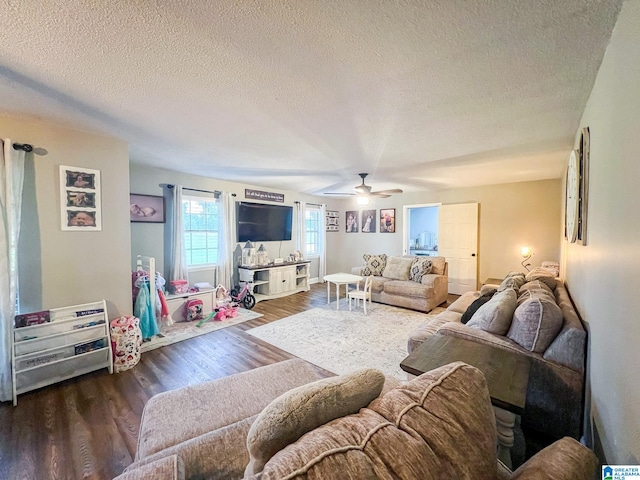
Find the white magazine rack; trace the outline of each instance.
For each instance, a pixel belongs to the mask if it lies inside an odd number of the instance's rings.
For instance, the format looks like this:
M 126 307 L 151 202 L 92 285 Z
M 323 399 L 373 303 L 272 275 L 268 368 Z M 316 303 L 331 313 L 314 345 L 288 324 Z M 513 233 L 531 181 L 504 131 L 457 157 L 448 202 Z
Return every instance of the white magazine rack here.
M 105 300 L 49 310 L 50 322 L 18 328 L 13 328 L 12 343 L 13 405 L 17 405 L 17 395 L 106 367 L 113 374 L 113 361 L 107 310 Z

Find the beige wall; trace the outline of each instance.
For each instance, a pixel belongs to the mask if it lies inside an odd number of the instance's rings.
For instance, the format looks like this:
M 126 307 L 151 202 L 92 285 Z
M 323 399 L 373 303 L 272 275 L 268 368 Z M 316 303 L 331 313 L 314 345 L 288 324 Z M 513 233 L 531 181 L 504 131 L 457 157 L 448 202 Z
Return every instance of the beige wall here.
M 21 310 L 28 311 L 52 308 L 104 299 L 108 301 L 109 317 L 132 312 L 129 263 L 130 254 L 130 234 L 127 197 L 129 188 L 127 144 L 117 139 L 68 129 L 53 124 L 28 118 L 0 115 L 0 136 L 21 143 L 28 143 L 47 151 L 44 155 L 27 154 L 23 201 L 21 241 L 19 247 Z M 102 186 L 102 232 L 63 232 L 60 227 L 59 165 L 76 166 L 100 170 Z
M 625 2 L 608 47 L 579 127 L 589 126 L 591 134 L 591 159 L 589 179 L 588 246 L 566 245 L 566 279 L 571 294 L 583 319 L 588 322 L 590 333 L 588 380 L 591 414 L 600 436 L 607 462 L 615 464 L 640 464 L 640 351 L 637 346 L 640 335 L 640 212 L 638 137 L 640 127 L 640 1 Z
M 478 282 L 490 277 L 502 277 L 511 270 L 524 271 L 521 265 L 520 246 L 531 246 L 536 254 L 530 261 L 535 267 L 545 260 L 560 261 L 560 239 L 563 232 L 561 225 L 561 199 L 562 181 L 556 180 L 504 184 L 480 187 L 444 190 L 429 193 L 423 192 L 407 193 L 375 201 L 364 209 L 376 209 L 389 208 L 396 208 L 396 234 L 383 233 L 369 234 L 364 233 L 350 234 L 344 233 L 344 225 L 340 225 L 342 232 L 328 235 L 339 237 L 340 250 L 334 253 L 339 260 L 336 264 L 338 270 L 344 271 L 352 266 L 362 264 L 362 253 L 386 253 L 400 256 L 403 251 L 403 205 L 439 203 L 447 204 L 479 202 L 479 254 Z M 344 209 L 357 210 L 354 201 L 344 200 L 340 223 L 344 223 Z

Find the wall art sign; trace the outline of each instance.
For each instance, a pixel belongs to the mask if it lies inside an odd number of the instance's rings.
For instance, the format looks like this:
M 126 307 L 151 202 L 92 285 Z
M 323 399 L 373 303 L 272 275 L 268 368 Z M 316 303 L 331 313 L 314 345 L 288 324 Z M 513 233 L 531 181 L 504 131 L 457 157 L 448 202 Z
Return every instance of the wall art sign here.
M 100 171 L 78 167 L 60 165 L 60 194 L 61 216 L 61 230 L 66 231 L 101 231 L 101 194 Z
M 283 203 L 284 201 L 284 194 L 275 193 L 271 192 L 266 192 L 257 190 L 249 189 L 245 189 L 245 198 L 250 199 L 254 199 L 259 200 L 276 202 Z
M 380 233 L 395 233 L 395 208 L 393 209 L 380 209 Z
M 327 232 L 335 232 L 339 231 L 339 211 L 326 211 L 325 219 L 326 229 Z
M 164 196 L 158 196 L 138 194 L 130 194 L 130 221 L 133 222 L 156 223 L 164 223 L 165 219 Z
M 346 221 L 346 233 L 358 233 L 358 211 L 346 211 L 345 215 Z
M 376 233 L 376 209 L 372 210 L 363 210 L 361 216 L 362 233 Z

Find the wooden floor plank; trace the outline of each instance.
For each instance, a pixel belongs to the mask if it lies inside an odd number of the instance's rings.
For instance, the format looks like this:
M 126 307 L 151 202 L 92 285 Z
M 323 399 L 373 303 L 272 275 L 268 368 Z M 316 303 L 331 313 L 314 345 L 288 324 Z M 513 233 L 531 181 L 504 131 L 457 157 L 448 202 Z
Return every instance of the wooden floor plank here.
M 133 461 L 142 410 L 149 398 L 158 393 L 214 379 L 292 358 L 292 355 L 244 332 L 249 329 L 326 304 L 326 286 L 317 283 L 307 292 L 258 303 L 254 308 L 262 317 L 216 331 L 191 339 L 144 353 L 140 362 L 134 369 L 118 374 L 109 375 L 106 369 L 88 374 L 21 395 L 16 408 L 9 402 L 0 403 L 0 478 L 19 479 L 109 479 L 118 475 Z

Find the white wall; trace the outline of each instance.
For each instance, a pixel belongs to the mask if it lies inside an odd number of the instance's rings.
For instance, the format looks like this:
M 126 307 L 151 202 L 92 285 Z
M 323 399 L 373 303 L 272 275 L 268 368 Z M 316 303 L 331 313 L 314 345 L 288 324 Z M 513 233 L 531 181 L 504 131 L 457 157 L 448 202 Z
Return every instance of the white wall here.
M 640 334 L 640 197 L 638 190 L 640 167 L 638 140 L 640 130 L 640 0 L 625 2 L 613 33 L 579 127 L 589 126 L 591 134 L 591 160 L 589 176 L 588 246 L 566 245 L 566 280 L 571 294 L 583 319 L 588 322 L 590 334 L 588 382 L 592 417 L 601 439 L 607 462 L 615 464 L 640 464 L 640 350 L 637 345 Z
M 128 195 L 129 185 L 127 144 L 114 138 L 68 129 L 55 124 L 28 117 L 15 117 L 0 114 L 0 136 L 46 150 L 45 155 L 27 154 L 19 251 L 21 311 L 33 311 L 106 299 L 110 319 L 132 311 L 129 263 L 130 253 L 130 234 L 128 212 Z M 62 231 L 60 225 L 59 165 L 75 166 L 101 170 L 102 231 L 94 232 Z

